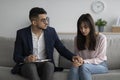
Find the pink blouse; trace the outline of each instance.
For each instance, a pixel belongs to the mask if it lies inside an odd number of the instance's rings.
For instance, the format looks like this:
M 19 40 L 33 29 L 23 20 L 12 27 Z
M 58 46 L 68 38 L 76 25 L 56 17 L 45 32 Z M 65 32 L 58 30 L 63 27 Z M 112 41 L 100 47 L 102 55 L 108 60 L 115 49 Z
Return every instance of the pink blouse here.
M 107 40 L 105 35 L 101 33 L 99 33 L 99 35 L 97 37 L 96 47 L 94 51 L 90 51 L 87 49 L 79 51 L 76 46 L 76 36 L 74 42 L 75 43 L 74 47 L 75 46 L 74 48 L 76 49 L 74 49 L 76 54 L 83 58 L 85 64 L 86 63 L 99 64 L 100 63 L 106 60 L 107 60 L 106 52 L 107 44 Z

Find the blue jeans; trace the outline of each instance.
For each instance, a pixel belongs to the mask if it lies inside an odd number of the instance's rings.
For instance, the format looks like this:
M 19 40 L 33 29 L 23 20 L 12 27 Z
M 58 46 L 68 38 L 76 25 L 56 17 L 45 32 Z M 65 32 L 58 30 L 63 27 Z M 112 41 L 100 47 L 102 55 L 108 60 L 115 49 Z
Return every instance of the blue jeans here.
M 108 72 L 108 68 L 107 67 L 106 62 L 103 62 L 99 64 L 83 64 L 82 66 L 78 67 L 73 67 L 71 68 L 69 73 L 68 76 L 68 80 L 92 80 L 92 76 L 90 75 L 95 74 L 107 73 Z

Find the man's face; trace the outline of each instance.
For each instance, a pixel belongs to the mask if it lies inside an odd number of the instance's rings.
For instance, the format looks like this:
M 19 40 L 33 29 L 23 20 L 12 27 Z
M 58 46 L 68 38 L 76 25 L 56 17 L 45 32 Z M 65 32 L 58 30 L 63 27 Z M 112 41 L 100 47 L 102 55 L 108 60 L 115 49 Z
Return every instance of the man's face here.
M 38 19 L 37 17 L 34 21 L 34 24 L 33 24 L 36 28 L 41 29 L 46 29 L 48 24 L 48 19 L 46 14 L 39 14 Z

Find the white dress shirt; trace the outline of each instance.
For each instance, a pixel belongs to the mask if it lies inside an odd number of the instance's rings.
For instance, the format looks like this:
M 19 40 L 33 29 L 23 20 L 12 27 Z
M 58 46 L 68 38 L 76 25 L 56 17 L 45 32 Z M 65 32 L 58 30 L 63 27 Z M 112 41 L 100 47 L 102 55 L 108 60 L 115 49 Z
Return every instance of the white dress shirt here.
M 44 35 L 44 32 L 42 32 L 39 38 L 32 32 L 32 36 L 33 46 L 33 55 L 36 55 L 38 59 L 45 59 L 46 58 L 45 49 Z

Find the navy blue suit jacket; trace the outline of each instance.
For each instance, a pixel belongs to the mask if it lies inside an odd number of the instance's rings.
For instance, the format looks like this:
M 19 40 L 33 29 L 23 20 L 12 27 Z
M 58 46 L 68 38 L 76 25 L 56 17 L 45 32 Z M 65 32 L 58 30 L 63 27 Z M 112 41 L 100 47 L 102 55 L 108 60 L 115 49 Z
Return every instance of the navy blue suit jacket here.
M 13 58 L 15 62 L 19 65 L 19 64 L 24 63 L 24 61 L 25 57 L 30 56 L 28 55 L 33 54 L 33 48 L 32 37 L 31 30 L 31 26 L 24 28 L 17 31 L 16 41 L 15 42 L 14 53 Z M 44 31 L 45 48 L 45 52 L 47 56 L 47 58 L 52 60 L 52 61 L 54 64 L 53 55 L 54 48 L 56 48 L 58 52 L 59 52 L 61 56 L 63 56 L 68 59 L 71 60 L 73 59 L 71 58 L 75 55 L 73 54 L 68 50 L 66 49 L 59 39 L 57 34 L 54 28 L 50 27 L 47 27 Z

